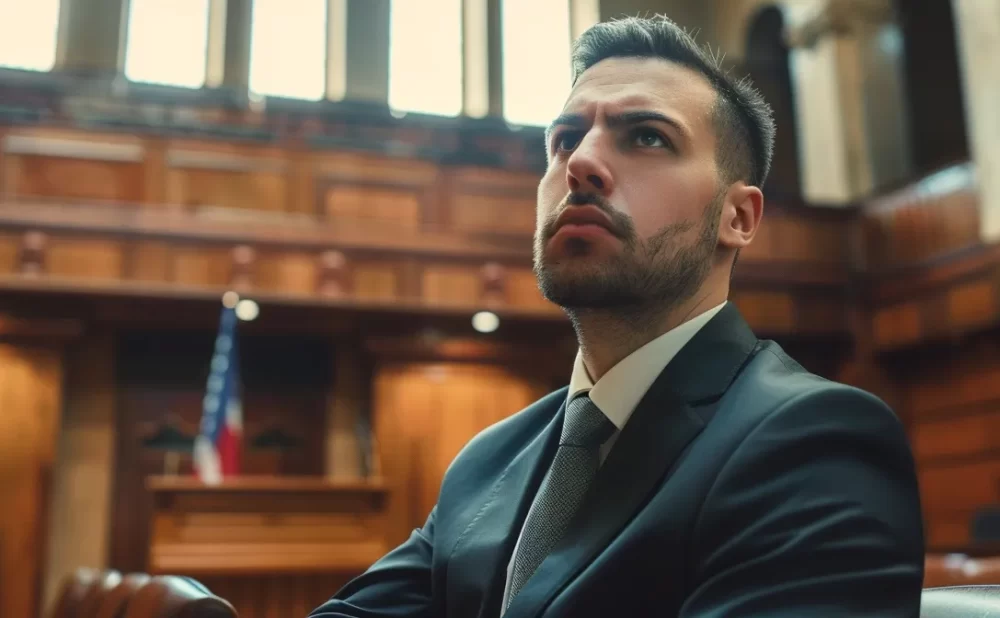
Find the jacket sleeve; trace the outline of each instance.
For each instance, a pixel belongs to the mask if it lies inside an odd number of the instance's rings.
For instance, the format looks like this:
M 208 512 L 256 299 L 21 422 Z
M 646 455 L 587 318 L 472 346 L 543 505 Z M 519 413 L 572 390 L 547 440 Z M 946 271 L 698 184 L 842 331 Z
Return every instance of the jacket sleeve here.
M 432 566 L 433 540 L 436 511 L 435 506 L 422 528 L 414 530 L 409 539 L 379 560 L 364 573 L 350 582 L 328 601 L 310 614 L 309 618 L 423 618 L 432 616 Z
M 797 397 L 769 414 L 743 441 L 718 476 L 705 501 L 693 535 L 693 555 L 700 557 L 694 566 L 692 590 L 681 611 L 681 618 L 711 618 L 727 616 L 781 618 L 878 616 L 882 618 L 916 618 L 919 614 L 924 565 L 923 523 L 914 463 L 904 430 L 890 408 L 870 394 L 842 385 L 831 384 Z

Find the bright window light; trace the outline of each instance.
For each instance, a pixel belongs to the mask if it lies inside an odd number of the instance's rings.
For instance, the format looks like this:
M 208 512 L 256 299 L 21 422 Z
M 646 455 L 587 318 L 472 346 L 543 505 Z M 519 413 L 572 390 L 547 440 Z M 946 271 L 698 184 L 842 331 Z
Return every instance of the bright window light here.
M 571 76 L 569 55 L 571 42 L 569 0 L 502 0 L 503 68 L 504 117 L 510 124 L 543 126 L 549 124 L 560 112 L 569 92 Z
M 198 88 L 204 85 L 206 76 L 209 9 L 209 0 L 130 0 L 125 67 L 126 77 L 133 81 L 192 88 Z
M 47 71 L 53 68 L 55 61 L 60 0 L 0 0 L 0 66 L 14 68 L 41 71 Z
M 327 0 L 254 0 L 253 5 L 249 86 L 251 91 L 258 95 L 317 100 L 325 96 L 327 32 Z
M 389 107 L 400 112 L 412 112 L 446 116 L 458 116 L 462 111 L 463 95 L 462 58 L 463 48 L 462 25 L 462 0 L 391 0 L 389 92 Z

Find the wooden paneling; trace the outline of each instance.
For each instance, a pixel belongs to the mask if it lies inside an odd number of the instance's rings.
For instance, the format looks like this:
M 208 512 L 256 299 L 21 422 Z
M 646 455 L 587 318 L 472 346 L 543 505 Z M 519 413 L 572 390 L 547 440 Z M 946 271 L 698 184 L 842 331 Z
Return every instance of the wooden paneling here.
M 531 236 L 535 227 L 534 196 L 513 196 L 465 193 L 454 195 L 452 203 L 452 226 L 456 231 L 482 234 L 507 234 Z
M 352 292 L 358 298 L 364 300 L 386 301 L 400 297 L 402 293 L 400 283 L 401 270 L 397 265 L 390 262 L 361 262 L 352 267 Z
M 480 271 L 471 267 L 455 265 L 434 265 L 423 269 L 421 284 L 422 288 L 422 297 L 429 305 L 448 305 L 470 307 L 476 306 L 482 297 L 482 288 Z
M 22 236 L 21 234 L 3 231 L 0 231 L 0 274 L 14 274 L 18 269 L 18 259 Z
M 803 262 L 846 267 L 850 257 L 850 231 L 856 211 L 849 209 L 828 209 L 804 207 L 784 208 L 779 205 L 766 205 L 764 217 L 753 243 L 741 252 L 741 260 L 771 262 Z
M 412 188 L 372 185 L 368 186 L 344 184 L 333 184 L 325 190 L 323 197 L 323 212 L 332 225 L 350 225 L 379 224 L 389 230 L 400 228 L 407 230 L 415 230 L 420 227 L 423 219 L 423 210 L 420 193 Z
M 48 512 L 46 497 L 50 490 L 62 405 L 63 362 L 61 349 L 57 346 L 34 343 L 6 341 L 0 336 L 0 413 L 3 419 L 3 428 L 0 432 L 0 519 L 0 616 L 35 616 L 38 612 L 45 553 Z
M 182 169 L 169 170 L 166 198 L 168 203 L 177 203 L 193 208 L 209 208 L 216 207 L 250 209 L 266 211 L 286 211 L 286 190 L 284 178 L 280 171 L 265 170 L 252 172 L 239 170 L 217 169 Z
M 199 577 L 198 581 L 204 583 L 213 593 L 229 601 L 237 611 L 240 618 L 301 618 L 308 615 L 337 592 L 352 577 L 348 575 L 326 573 L 326 574 L 287 575 L 277 574 L 236 578 L 218 577 Z
M 873 301 L 875 328 L 873 334 L 876 346 L 884 351 L 935 343 L 994 329 L 1000 322 L 1000 246 L 985 247 L 981 246 L 948 259 L 931 263 L 923 267 L 890 274 L 870 280 L 869 291 Z
M 383 475 L 389 484 L 390 498 L 388 513 L 388 543 L 394 545 L 403 541 L 414 527 L 421 526 L 436 501 L 444 472 L 463 446 L 481 430 L 520 410 L 550 390 L 549 385 L 535 376 L 529 377 L 498 366 L 438 363 L 380 366 L 375 375 L 373 413 Z
M 735 296 L 733 301 L 739 308 L 749 324 L 757 330 L 763 330 L 771 328 L 779 332 L 787 332 L 793 329 L 796 323 L 794 312 L 794 301 L 787 293 L 779 292 L 744 292 Z
M 538 179 L 536 175 L 510 172 L 499 170 L 473 168 L 453 171 L 448 176 L 449 197 L 449 218 L 454 231 L 482 235 L 507 235 L 531 237 L 534 231 L 536 192 Z
M 914 184 L 869 201 L 863 211 L 862 225 L 865 254 L 865 269 L 871 272 L 883 272 L 896 267 L 915 264 L 978 244 L 980 219 L 978 192 L 973 164 L 969 163 L 950 167 L 922 179 Z
M 562 309 L 545 299 L 538 286 L 537 279 L 533 271 L 529 268 L 510 268 L 505 271 L 505 292 L 509 303 L 515 306 L 544 311 L 559 313 Z
M 982 506 L 1000 503 L 1000 337 L 992 335 L 954 347 L 937 349 L 907 360 L 899 370 L 905 373 L 906 409 L 910 418 L 910 436 L 918 464 L 925 515 L 928 544 L 932 547 L 959 547 L 969 544 L 972 517 Z
M 64 237 L 52 239 L 47 245 L 45 255 L 45 272 L 51 276 L 73 278 L 115 280 L 122 278 L 124 271 L 124 242 L 111 240 L 83 237 Z
M 24 197 L 77 199 L 137 204 L 143 197 L 141 166 L 137 163 L 123 163 L 89 160 L 82 160 L 41 156 L 24 156 L 12 164 L 17 181 L 13 186 L 13 194 Z
M 227 144 L 190 142 L 174 144 L 165 151 L 166 203 L 192 208 L 225 208 L 283 212 L 288 210 L 287 166 L 284 152 L 276 149 L 244 148 Z
M 145 198 L 143 170 L 144 147 L 139 139 L 129 137 L 89 134 L 85 132 L 40 130 L 11 132 L 4 137 L 2 147 L 4 151 L 3 188 L 5 198 L 52 198 L 137 204 Z
M 315 256 L 307 252 L 282 251 L 269 251 L 260 253 L 257 257 L 254 268 L 253 282 L 256 288 L 267 291 L 293 295 L 308 296 L 315 294 L 319 275 L 319 262 Z
M 173 248 L 168 258 L 168 281 L 182 285 L 224 287 L 229 284 L 232 268 L 230 252 L 221 247 L 208 247 L 186 246 L 181 245 Z

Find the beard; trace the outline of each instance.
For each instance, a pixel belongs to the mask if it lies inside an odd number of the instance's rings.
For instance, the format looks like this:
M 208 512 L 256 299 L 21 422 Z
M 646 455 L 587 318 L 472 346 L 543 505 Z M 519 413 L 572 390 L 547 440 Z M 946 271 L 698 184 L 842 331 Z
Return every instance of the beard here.
M 571 239 L 566 246 L 566 257 L 554 260 L 545 255 L 545 247 L 554 233 L 555 220 L 562 208 L 538 227 L 534 241 L 534 269 L 540 290 L 545 298 L 568 311 L 614 309 L 631 311 L 655 307 L 660 310 L 668 310 L 691 298 L 709 275 L 717 242 L 717 235 L 724 194 L 720 194 L 705 209 L 697 239 L 687 244 L 679 244 L 697 224 L 693 222 L 680 222 L 667 225 L 645 240 L 639 239 L 631 219 L 613 208 L 599 195 L 571 194 L 567 200 L 567 206 L 589 204 L 599 207 L 611 220 L 610 232 L 622 242 L 623 250 L 596 263 L 586 263 L 591 243 L 582 239 Z

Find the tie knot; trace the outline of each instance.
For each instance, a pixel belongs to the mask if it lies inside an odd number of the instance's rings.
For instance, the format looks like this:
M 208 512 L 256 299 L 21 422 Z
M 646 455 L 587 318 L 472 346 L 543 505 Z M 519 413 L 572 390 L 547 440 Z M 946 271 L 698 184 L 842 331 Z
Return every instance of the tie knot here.
M 561 437 L 559 444 L 586 447 L 595 447 L 604 443 L 615 432 L 616 427 L 587 395 L 582 395 L 573 399 L 567 406 Z

